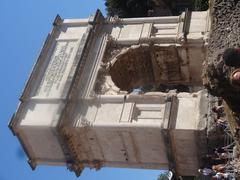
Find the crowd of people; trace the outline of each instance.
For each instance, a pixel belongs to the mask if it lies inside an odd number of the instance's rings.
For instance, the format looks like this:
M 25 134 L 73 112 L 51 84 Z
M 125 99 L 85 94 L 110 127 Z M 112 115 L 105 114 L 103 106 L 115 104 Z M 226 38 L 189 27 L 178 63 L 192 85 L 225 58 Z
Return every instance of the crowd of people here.
M 215 148 L 214 152 L 212 154 L 208 154 L 203 157 L 202 158 L 205 163 L 204 168 L 200 169 L 199 168 L 199 173 L 200 173 L 205 176 L 211 177 L 211 179 L 230 179 L 231 175 L 234 171 L 233 167 L 228 163 L 231 158 L 232 160 L 232 154 L 227 151 L 226 149 L 222 148 Z
M 230 163 L 234 158 L 236 155 L 236 148 L 234 140 L 231 144 L 225 144 L 225 146 L 221 147 L 217 147 L 213 149 L 210 153 L 205 155 L 201 158 L 204 163 L 203 168 L 199 169 L 199 172 L 201 175 L 209 177 L 211 179 L 232 179 L 233 175 L 235 172 L 234 166 Z M 226 136 L 231 136 L 227 121 L 226 120 L 226 116 L 224 111 L 224 107 L 222 104 L 222 100 L 223 99 L 219 98 L 218 103 L 218 105 L 213 107 L 211 110 L 215 126 L 220 132 L 225 133 Z M 239 130 L 235 130 L 240 131 L 240 127 Z

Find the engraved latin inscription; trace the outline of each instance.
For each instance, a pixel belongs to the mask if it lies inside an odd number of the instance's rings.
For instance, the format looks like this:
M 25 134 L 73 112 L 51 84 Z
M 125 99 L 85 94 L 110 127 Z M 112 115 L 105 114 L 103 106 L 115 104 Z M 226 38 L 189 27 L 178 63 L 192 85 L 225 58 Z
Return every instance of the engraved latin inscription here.
M 50 59 L 50 61 L 47 68 L 43 78 L 42 80 L 37 94 L 40 96 L 62 96 L 62 92 L 66 92 L 66 83 L 71 69 L 74 64 L 73 59 L 74 61 L 73 54 L 75 42 L 65 41 L 67 42 L 57 42 L 55 48 L 55 49 Z

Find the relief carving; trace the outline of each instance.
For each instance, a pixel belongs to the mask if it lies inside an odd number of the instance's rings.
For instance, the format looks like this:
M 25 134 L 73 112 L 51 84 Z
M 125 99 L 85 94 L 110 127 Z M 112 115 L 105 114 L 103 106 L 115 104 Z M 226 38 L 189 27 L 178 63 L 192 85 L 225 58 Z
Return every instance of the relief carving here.
M 113 95 L 130 93 L 134 91 L 134 89 L 150 89 L 159 89 L 160 86 L 165 85 L 172 85 L 177 84 L 184 85 L 186 81 L 183 75 L 181 67 L 184 64 L 178 53 L 178 50 L 176 46 L 163 47 L 156 44 L 155 45 L 149 44 L 141 44 L 129 46 L 118 45 L 116 41 L 110 38 L 106 49 L 104 57 L 102 61 L 101 68 L 99 69 L 97 79 L 95 85 L 94 92 L 97 94 Z

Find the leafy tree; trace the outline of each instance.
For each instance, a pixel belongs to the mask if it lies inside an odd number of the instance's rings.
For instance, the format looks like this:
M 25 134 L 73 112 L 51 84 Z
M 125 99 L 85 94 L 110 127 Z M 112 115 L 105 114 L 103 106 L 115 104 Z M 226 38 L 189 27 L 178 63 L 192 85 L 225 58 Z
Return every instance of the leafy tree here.
M 165 173 L 163 173 L 159 175 L 157 180 L 169 180 L 167 174 Z
M 195 2 L 194 6 L 194 10 L 199 11 L 207 10 L 209 8 L 208 1 L 209 0 L 195 0 L 194 4 Z
M 157 180 L 171 180 L 173 175 L 171 171 L 166 171 L 164 172 L 163 172 L 159 175 Z
M 127 17 L 127 18 L 132 17 L 144 17 L 149 16 L 149 13 L 160 6 L 164 6 L 164 8 L 166 8 L 170 10 L 173 15 L 178 15 L 187 8 L 190 10 L 195 10 L 199 11 L 208 9 L 208 0 L 105 0 L 106 9 L 108 13 L 109 16 L 112 16 L 117 15 L 122 18 Z
M 148 15 L 148 10 L 151 9 L 151 5 L 150 0 L 105 0 L 106 9 L 108 13 L 109 16 L 119 15 L 117 16 L 121 17 L 143 17 Z

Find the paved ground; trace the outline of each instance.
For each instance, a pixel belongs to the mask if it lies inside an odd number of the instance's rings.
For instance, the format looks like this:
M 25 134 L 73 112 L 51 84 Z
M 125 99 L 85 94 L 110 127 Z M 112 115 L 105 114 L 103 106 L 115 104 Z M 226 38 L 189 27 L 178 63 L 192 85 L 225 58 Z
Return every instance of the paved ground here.
M 212 30 L 209 41 L 208 54 L 208 58 L 205 63 L 204 74 L 204 84 L 212 94 L 218 96 L 222 96 L 234 111 L 240 112 L 239 103 L 240 105 L 240 91 L 232 87 L 229 82 L 229 75 L 233 69 L 228 67 L 223 63 L 222 58 L 222 54 L 225 49 L 229 47 L 240 47 L 240 0 L 215 0 L 212 4 L 211 10 L 212 18 Z
M 203 75 L 203 81 L 205 85 L 208 89 L 211 94 L 215 96 L 223 97 L 226 102 L 225 106 L 225 110 L 230 127 L 233 135 L 235 130 L 238 125 L 236 122 L 233 111 L 240 115 L 240 90 L 236 89 L 230 84 L 229 77 L 230 73 L 235 69 L 233 68 L 227 67 L 224 63 L 222 59 L 222 54 L 225 49 L 229 47 L 240 47 L 240 0 L 211 0 L 211 14 L 212 18 L 211 33 L 209 41 L 208 52 L 208 58 L 204 64 Z M 235 167 L 240 173 L 240 160 L 238 157 L 235 161 Z M 239 146 L 239 139 L 238 142 L 238 148 Z

